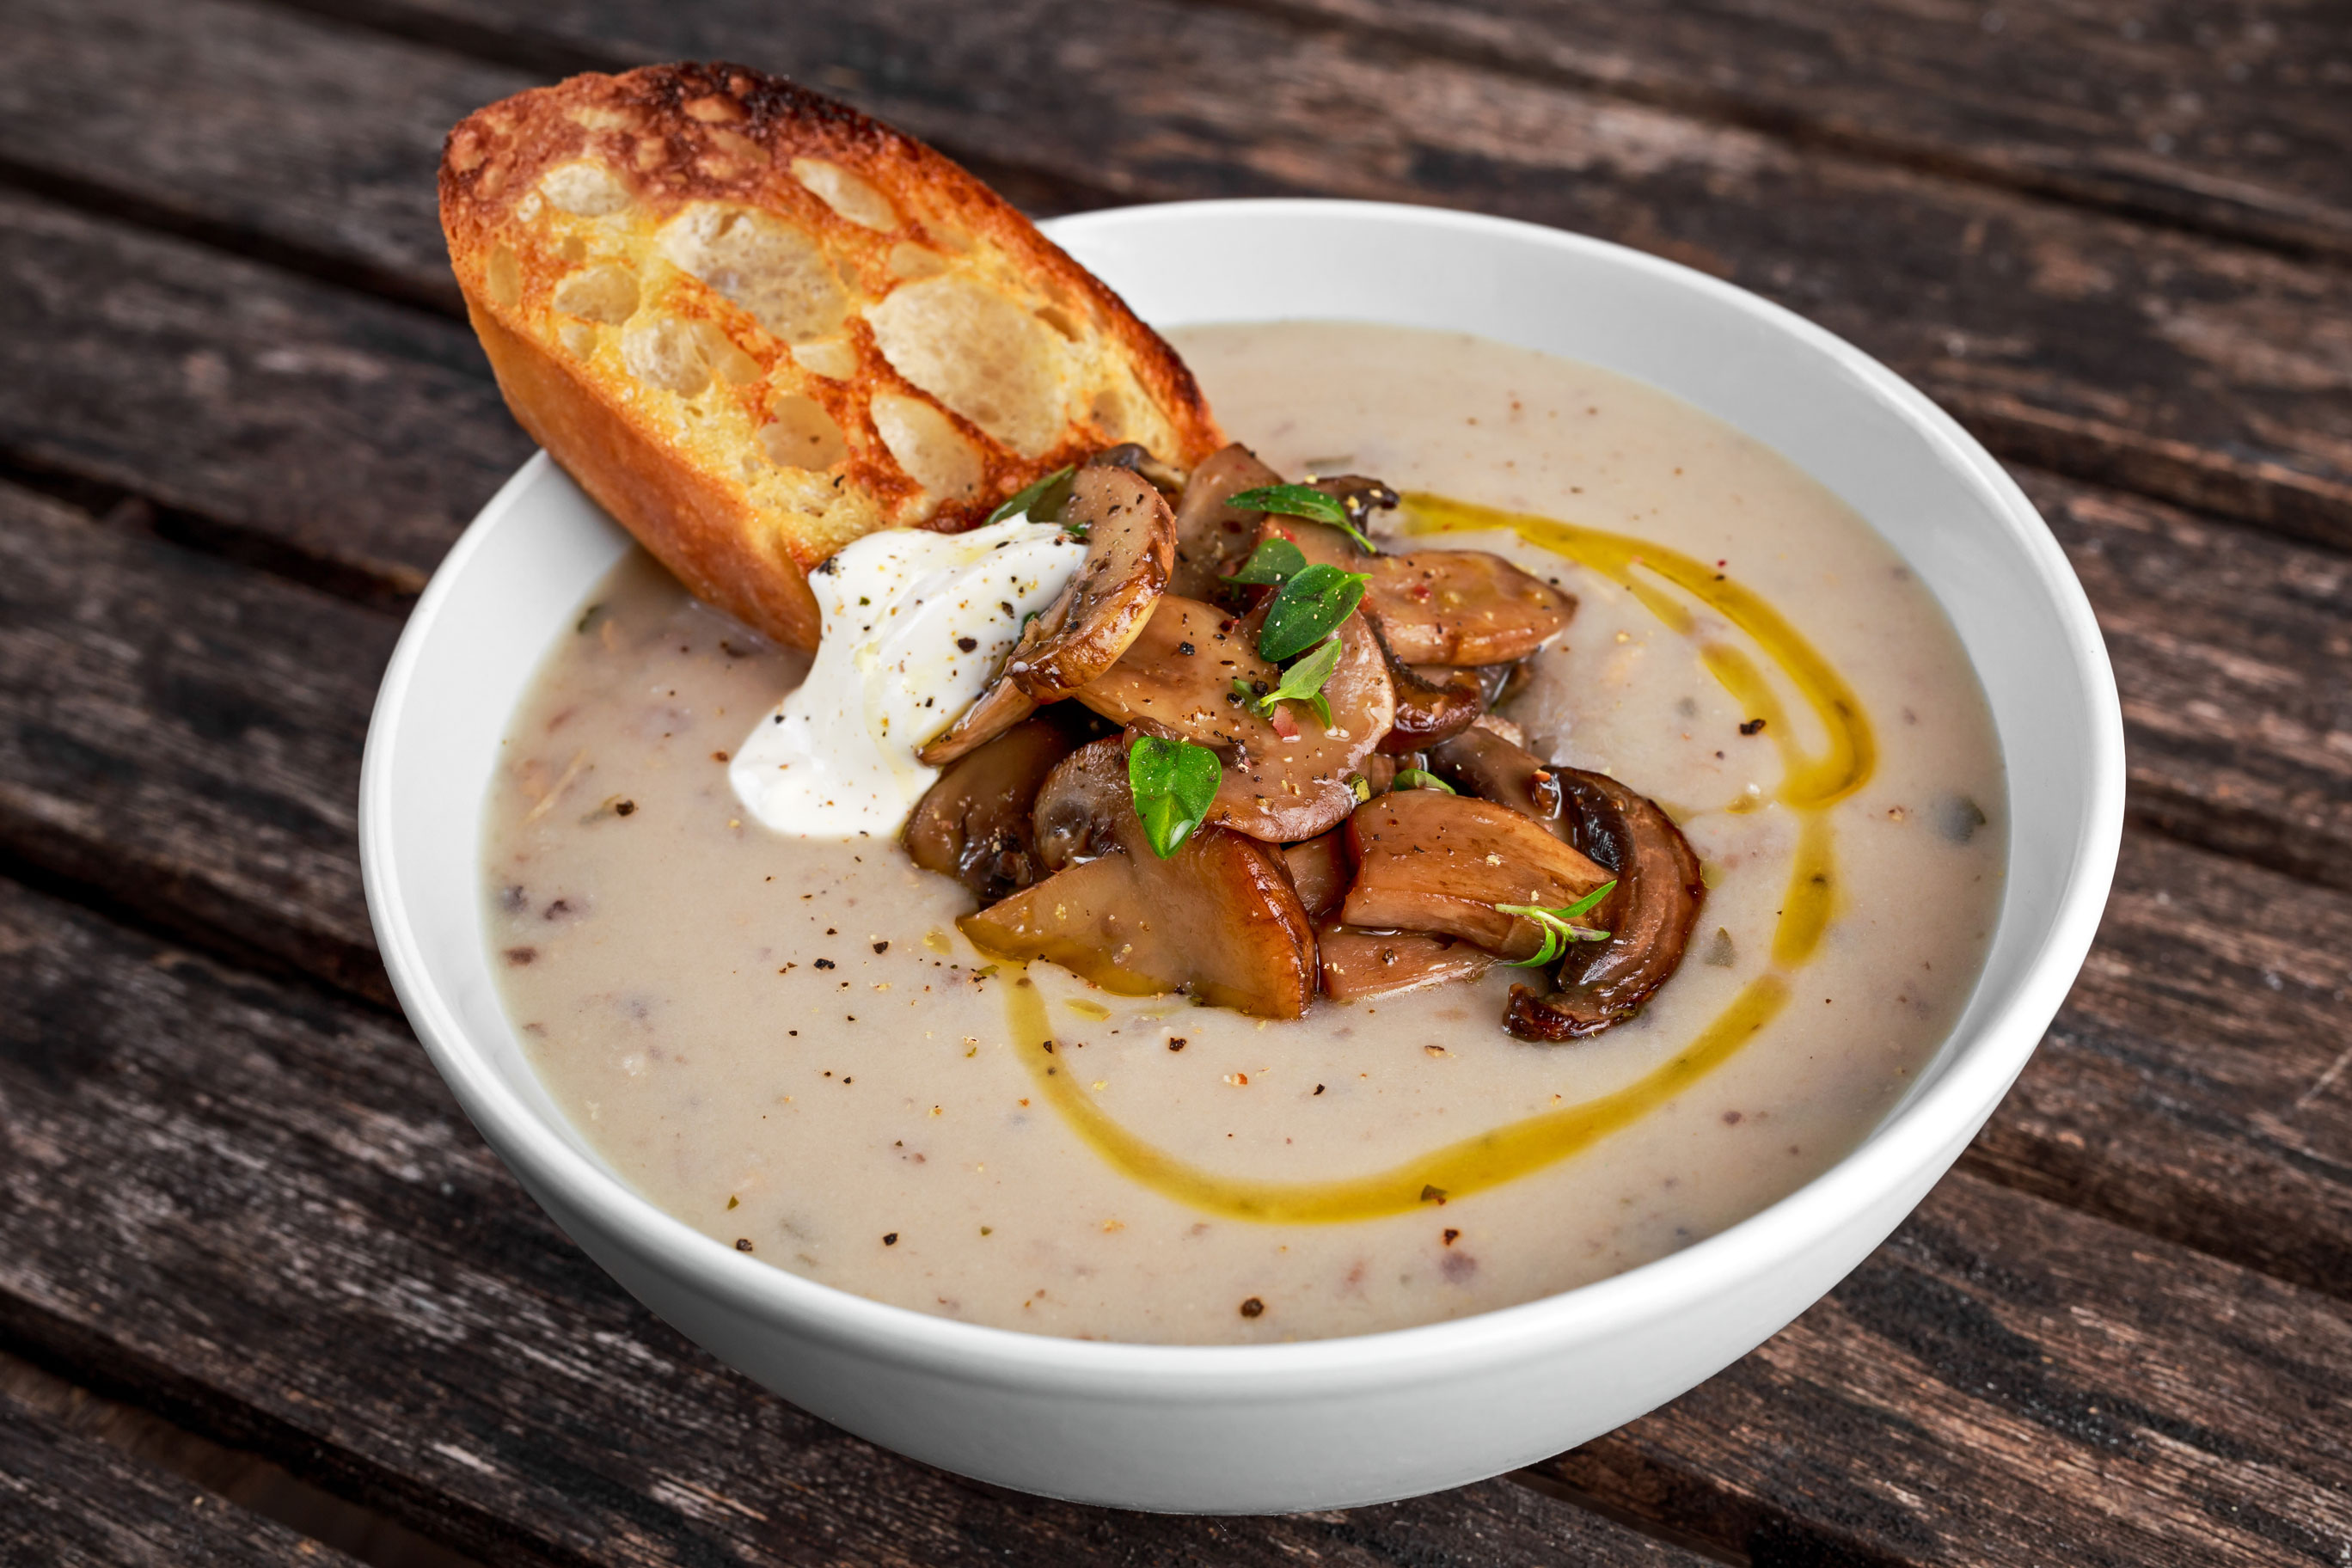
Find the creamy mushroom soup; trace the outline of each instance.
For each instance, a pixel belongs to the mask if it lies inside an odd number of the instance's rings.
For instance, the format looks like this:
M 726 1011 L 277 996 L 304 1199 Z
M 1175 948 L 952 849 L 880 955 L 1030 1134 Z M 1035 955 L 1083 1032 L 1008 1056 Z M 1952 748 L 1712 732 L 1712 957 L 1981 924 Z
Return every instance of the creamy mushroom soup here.
M 992 959 L 958 931 L 976 901 L 957 881 L 918 869 L 892 837 L 796 840 L 753 821 L 729 784 L 731 754 L 810 662 L 758 642 L 633 553 L 583 608 L 516 713 L 491 798 L 484 855 L 489 931 L 509 1013 L 546 1082 L 590 1143 L 652 1203 L 761 1261 L 876 1300 L 963 1321 L 1060 1335 L 1168 1343 L 1285 1340 L 1384 1331 L 1523 1302 L 1653 1260 L 1752 1215 L 1834 1163 L 1897 1103 L 1970 993 L 1995 917 L 2005 846 L 2001 763 L 1976 679 L 1940 608 L 1863 521 L 1773 452 L 1654 389 L 1591 367 L 1467 338 L 1344 323 L 1197 328 L 1176 336 L 1230 431 L 1281 472 L 1376 474 L 1407 496 L 1382 521 L 1392 540 L 1494 550 L 1580 601 L 1506 710 L 1549 761 L 1612 774 L 1665 807 L 1702 858 L 1706 898 L 1682 967 L 1632 1021 L 1580 1043 L 1529 1044 L 1504 1032 L 1503 994 L 1525 969 L 1345 1005 L 1322 996 L 1295 1022 L 1095 989 L 1058 967 Z

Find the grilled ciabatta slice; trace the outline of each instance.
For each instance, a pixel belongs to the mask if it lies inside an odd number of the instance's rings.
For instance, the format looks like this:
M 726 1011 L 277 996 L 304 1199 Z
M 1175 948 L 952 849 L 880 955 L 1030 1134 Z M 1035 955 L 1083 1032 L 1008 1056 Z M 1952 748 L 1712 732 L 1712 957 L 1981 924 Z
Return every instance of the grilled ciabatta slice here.
M 1223 442 L 1192 378 L 1173 352 L 1114 295 L 973 176 L 940 153 L 833 100 L 739 66 L 681 64 L 577 78 L 481 109 L 450 132 L 440 174 L 440 207 L 456 274 L 509 406 L 530 434 L 696 594 L 787 643 L 814 645 L 820 621 L 803 574 L 850 541 L 883 526 L 971 527 L 1009 493 L 1095 449 L 1130 440 L 1186 468 Z

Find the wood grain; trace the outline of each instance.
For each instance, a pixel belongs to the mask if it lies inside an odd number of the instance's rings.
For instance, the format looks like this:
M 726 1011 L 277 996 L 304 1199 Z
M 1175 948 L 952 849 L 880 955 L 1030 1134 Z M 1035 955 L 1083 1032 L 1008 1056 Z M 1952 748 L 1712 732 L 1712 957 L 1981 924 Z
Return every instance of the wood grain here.
M 356 856 L 357 769 L 375 685 L 399 628 L 392 618 L 120 527 L 106 528 L 53 501 L 0 484 L 0 849 L 50 876 L 67 879 L 121 908 L 239 954 L 261 953 L 378 1001 L 391 1001 L 366 918 Z
M 1251 7 L 1333 24 L 1510 74 L 1529 74 L 1964 177 L 2319 254 L 2352 256 L 2352 169 L 2343 157 L 2344 85 L 2352 79 L 2352 29 L 2342 8 L 2317 2 L 2250 5 L 2229 0 L 2167 0 L 2145 6 L 2096 0 L 1980 7 L 1859 0 L 1826 5 L 1787 0 L 1704 0 L 1662 8 L 1570 0 L 1241 0 Z
M 218 1495 L 147 1467 L 117 1449 L 73 1433 L 41 1413 L 0 1395 L 0 1563 L 43 1568 L 356 1568 L 352 1560 L 232 1504 Z
M 16 468 L 127 490 L 213 533 L 265 541 L 272 560 L 333 582 L 375 584 L 386 596 L 413 595 L 466 521 L 532 448 L 508 416 L 468 330 L 434 315 L 373 300 L 176 239 L 160 237 L 0 190 L 0 451 Z
M 1449 1540 L 1464 1560 L 1692 1561 L 1541 1494 L 1491 1485 L 1396 1508 L 1265 1521 L 1169 1521 L 999 1497 L 877 1453 L 749 1388 L 647 1318 L 554 1232 L 476 1141 L 414 1045 L 388 1019 L 230 972 L 0 884 L 0 984 L 23 1005 L 0 1016 L 0 1111 L 23 1182 L 0 1201 L 0 1330 L 195 1426 L 268 1455 L 488 1558 L 555 1554 L 581 1563 L 1024 1561 L 1411 1562 Z M 1738 1371 L 1559 1467 L 1561 1486 L 1635 1512 L 1661 1488 L 1684 1499 L 1674 1521 L 1754 1561 L 1866 1547 L 1857 1562 L 2022 1563 L 2053 1541 L 2114 1537 L 2156 1561 L 2276 1562 L 2255 1518 L 2330 1550 L 2352 1527 L 2352 1455 L 2317 1414 L 2343 1397 L 2352 1330 L 2314 1296 L 2022 1194 L 1956 1175 L 1879 1259 Z M 2040 1463 L 2083 1484 L 2033 1484 L 2026 1466 Z M 2126 1496 L 2138 1517 L 2111 1527 L 2102 1513 Z M 2215 1519 L 2207 1498 L 2242 1499 L 2242 1515 Z
M 1765 1563 L 2171 1565 L 2329 1563 L 2352 1548 L 2352 1495 L 2342 1413 L 2352 1395 L 2352 1322 L 2299 1292 L 2163 1244 L 2119 1234 L 2027 1197 L 1953 1178 L 1832 1295 L 1759 1352 L 1651 1416 L 1553 1463 L 1562 1482 L 1637 1513 L 1646 1510 Z
M 1443 203 L 1601 234 L 1734 279 L 1816 317 L 1917 379 L 2007 456 L 2337 543 L 2352 542 L 2352 274 L 2099 216 L 1993 188 L 1246 10 L 1193 9 L 1159 0 L 1108 10 L 1065 0 L 950 9 L 916 0 L 772 5 L 755 0 L 668 7 L 634 0 L 354 0 L 342 7 L 370 24 L 556 69 L 688 56 L 735 55 L 831 89 L 990 169 L 1026 170 L 1095 200 L 1298 193 Z M 45 85 L 12 117 L 0 103 L 0 156 L 139 209 L 259 236 L 263 246 L 359 245 L 347 264 L 410 277 L 412 289 L 438 289 L 432 223 L 421 151 L 451 98 L 500 79 L 438 50 L 290 16 L 269 18 L 268 41 L 353 92 L 323 134 L 314 93 L 292 90 L 232 7 L 199 2 L 123 29 L 34 7 L 23 30 Z M 123 117 L 100 108 L 126 76 L 191 107 L 236 100 L 240 122 L 215 132 L 229 147 L 154 175 Z M 372 216 L 348 241 L 318 217 L 339 203 Z M 365 144 L 394 150 L 370 169 L 341 151 Z M 437 68 L 464 75 L 468 87 L 422 87 Z
M 2127 728 L 2132 810 L 2139 819 L 2195 842 L 2336 887 L 2352 888 L 2352 561 L 2337 552 L 2304 547 L 2172 508 L 2026 473 L 2023 482 L 2061 541 L 2096 611 L 2114 661 Z
M 645 1313 L 560 1236 L 482 1147 L 413 1042 L 386 1016 L 213 965 L 0 882 L 0 988 L 18 1003 L 0 1016 L 0 1122 L 17 1178 L 0 1195 L 0 1331 L 84 1381 L 358 1499 L 485 1561 L 633 1564 L 1192 1562 L 1377 1568 L 1448 1537 L 1491 1560 L 1580 1560 L 1629 1568 L 1696 1568 L 1696 1560 L 1544 1494 L 1497 1483 L 1391 1508 L 1259 1521 L 1172 1519 L 1071 1507 L 978 1488 L 885 1454 L 812 1419 L 720 1368 Z

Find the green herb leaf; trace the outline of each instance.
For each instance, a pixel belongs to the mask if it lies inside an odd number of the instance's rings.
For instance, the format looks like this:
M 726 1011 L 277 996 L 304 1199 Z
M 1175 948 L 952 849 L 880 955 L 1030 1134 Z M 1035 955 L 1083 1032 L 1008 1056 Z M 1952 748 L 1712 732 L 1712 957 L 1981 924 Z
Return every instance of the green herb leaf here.
M 1052 489 L 1074 478 L 1074 468 L 1066 467 L 1038 479 L 1003 502 L 986 519 L 985 526 L 1017 518 L 1041 521 L 1055 521 L 1061 509 L 1058 504 L 1041 509 L 1038 504 Z M 1059 500 L 1066 501 L 1066 492 Z
M 1214 800 L 1222 774 L 1222 763 L 1214 751 L 1182 741 L 1168 741 L 1148 736 L 1138 736 L 1128 754 L 1129 778 L 1136 809 L 1154 854 L 1163 859 L 1172 856 L 1201 823 Z
M 1265 541 L 1258 545 L 1240 571 L 1220 580 L 1234 584 L 1278 586 L 1306 566 L 1304 553 L 1290 540 L 1276 538 Z
M 1619 885 L 1613 879 L 1568 906 L 1554 908 L 1529 905 L 1498 904 L 1494 907 L 1501 913 L 1521 916 L 1536 922 L 1544 934 L 1543 944 L 1534 955 L 1525 960 L 1507 961 L 1512 966 L 1540 967 L 1557 958 L 1570 942 L 1602 942 L 1612 935 L 1611 931 L 1575 925 L 1571 921 L 1598 906 Z
M 1255 703 L 1261 713 L 1271 713 L 1276 703 L 1282 700 L 1306 701 L 1316 704 L 1328 730 L 1330 723 L 1328 701 L 1323 700 L 1322 689 L 1335 670 L 1342 648 L 1339 637 L 1331 637 L 1282 671 L 1280 682 Z
M 1346 781 L 1355 799 L 1360 804 L 1368 802 L 1371 797 L 1371 791 L 1369 780 L 1360 774 L 1351 774 Z
M 1343 502 L 1307 485 L 1282 483 L 1247 490 L 1227 498 L 1225 504 L 1234 510 L 1264 511 L 1303 518 L 1339 528 L 1367 553 L 1379 554 L 1378 549 L 1353 521 Z
M 1259 637 L 1259 654 L 1271 662 L 1283 662 L 1329 637 L 1361 601 L 1369 577 L 1323 563 L 1307 564 L 1286 580 L 1270 605 Z
M 1415 768 L 1402 768 L 1394 774 L 1393 787 L 1434 789 L 1448 795 L 1459 794 L 1452 785 L 1430 772 Z

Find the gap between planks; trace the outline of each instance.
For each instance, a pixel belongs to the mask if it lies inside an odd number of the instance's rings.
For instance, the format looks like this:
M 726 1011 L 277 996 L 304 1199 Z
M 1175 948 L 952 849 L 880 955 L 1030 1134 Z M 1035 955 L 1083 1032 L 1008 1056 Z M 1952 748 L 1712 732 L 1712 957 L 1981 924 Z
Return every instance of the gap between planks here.
M 99 1394 L 0 1347 L 0 1402 L 10 1402 L 47 1417 L 63 1430 L 99 1441 L 139 1462 L 204 1488 L 226 1500 L 374 1568 L 479 1568 L 475 1560 L 444 1548 L 381 1514 L 302 1481 L 269 1460 L 231 1448 L 170 1422 L 150 1409 Z

